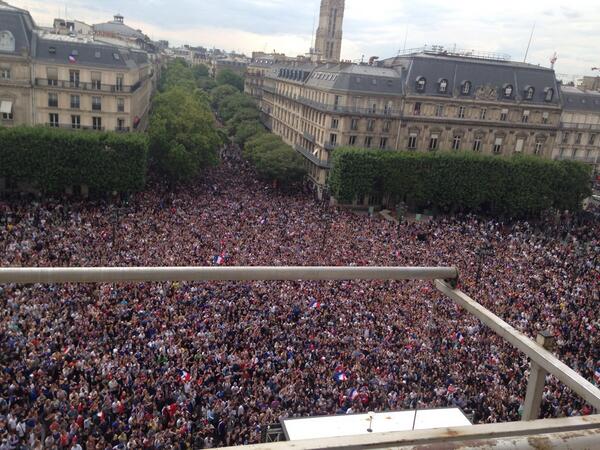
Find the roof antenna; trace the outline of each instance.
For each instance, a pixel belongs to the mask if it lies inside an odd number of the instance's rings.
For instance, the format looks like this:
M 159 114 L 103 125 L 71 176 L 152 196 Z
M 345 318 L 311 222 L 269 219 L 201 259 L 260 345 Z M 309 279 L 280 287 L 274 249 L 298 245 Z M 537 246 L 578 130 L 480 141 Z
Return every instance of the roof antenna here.
M 523 63 L 526 63 L 528 55 L 532 41 L 534 33 L 536 27 L 536 23 L 534 22 L 529 40 Z
M 405 54 L 406 52 L 406 48 L 408 35 L 409 29 L 409 25 L 407 22 L 406 26 L 404 42 L 403 49 L 402 53 Z

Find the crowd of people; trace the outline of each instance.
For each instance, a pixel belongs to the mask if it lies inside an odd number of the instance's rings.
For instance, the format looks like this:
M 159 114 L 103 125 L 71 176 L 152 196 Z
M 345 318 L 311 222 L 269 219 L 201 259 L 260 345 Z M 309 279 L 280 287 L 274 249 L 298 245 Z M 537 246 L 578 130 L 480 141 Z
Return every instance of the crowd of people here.
M 283 418 L 453 406 L 458 406 L 478 423 L 520 420 L 530 367 L 528 359 L 426 282 L 363 281 L 317 282 L 172 282 L 167 283 L 0 285 L 0 449 L 129 449 L 206 448 L 259 442 L 266 427 Z M 233 148 L 228 151 L 221 166 L 212 170 L 198 187 L 169 191 L 158 185 L 134 196 L 117 210 L 111 201 L 6 201 L 0 205 L 0 266 L 226 266 L 265 265 L 457 266 L 461 273 L 460 288 L 531 338 L 544 329 L 556 336 L 555 354 L 590 381 L 600 383 L 599 222 L 568 217 L 543 223 L 506 222 L 469 216 L 397 223 L 321 204 L 305 195 L 284 195 L 258 180 Z M 553 378 L 548 376 L 543 398 L 542 417 L 558 417 L 591 414 L 593 409 Z

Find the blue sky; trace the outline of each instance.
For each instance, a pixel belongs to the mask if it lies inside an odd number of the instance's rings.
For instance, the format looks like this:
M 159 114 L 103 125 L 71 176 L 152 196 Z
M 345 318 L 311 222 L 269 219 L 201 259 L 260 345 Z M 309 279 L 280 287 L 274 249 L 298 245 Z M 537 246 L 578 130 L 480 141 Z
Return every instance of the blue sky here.
M 528 62 L 547 66 L 554 52 L 558 52 L 557 73 L 571 76 L 599 74 L 589 69 L 600 65 L 600 0 L 574 0 L 570 3 L 563 0 L 505 0 L 501 2 L 484 2 L 472 0 L 346 0 L 346 7 L 342 58 L 352 60 L 375 55 L 382 57 L 394 56 L 402 48 L 408 30 L 407 48 L 438 44 L 453 47 L 510 54 L 514 60 L 523 60 L 530 32 L 535 22 L 536 28 Z M 125 16 L 126 23 L 142 30 L 154 39 L 166 39 L 175 45 L 186 43 L 249 53 L 253 50 L 275 50 L 291 55 L 304 54 L 310 47 L 314 21 L 321 0 L 75 0 L 56 2 L 49 0 L 8 0 L 11 4 L 28 9 L 40 25 L 49 25 L 57 15 L 64 17 L 66 4 L 68 16 L 91 23 L 107 21 L 117 12 Z

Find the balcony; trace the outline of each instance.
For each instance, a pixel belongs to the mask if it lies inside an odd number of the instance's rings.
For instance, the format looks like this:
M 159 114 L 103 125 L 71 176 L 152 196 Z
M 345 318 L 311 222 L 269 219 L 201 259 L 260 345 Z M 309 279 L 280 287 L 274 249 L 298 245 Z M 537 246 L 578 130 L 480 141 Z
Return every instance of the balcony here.
M 324 148 L 327 150 L 331 151 L 335 149 L 335 148 L 339 146 L 339 143 L 335 142 L 333 142 L 329 141 L 324 144 Z
M 303 147 L 299 145 L 295 145 L 294 148 L 295 150 L 309 160 L 314 164 L 322 168 L 331 169 L 331 165 L 328 161 L 322 160 L 314 155 L 313 153 Z
M 338 114 L 367 116 L 378 117 L 387 117 L 394 118 L 401 117 L 401 111 L 387 108 L 380 109 L 366 108 L 362 108 L 350 106 L 344 106 L 322 103 L 311 100 L 305 97 L 300 96 L 296 100 L 306 106 L 314 108 L 323 112 Z
M 594 131 L 600 131 L 600 124 L 593 124 L 573 123 L 561 123 L 560 128 L 567 130 L 578 130 L 587 131 L 585 130 Z
M 54 128 L 76 131 L 82 130 L 87 131 L 105 131 L 105 128 L 103 127 L 84 126 L 80 125 L 79 126 L 75 126 L 71 124 L 61 124 L 47 123 L 45 124 L 47 127 Z
M 559 155 L 554 157 L 554 160 L 563 161 L 576 161 L 591 164 L 599 164 L 600 162 L 600 157 L 586 156 L 573 156 Z
M 316 144 L 316 140 L 314 135 L 310 133 L 306 132 L 304 132 L 303 135 L 304 138 L 313 143 Z
M 47 87 L 61 89 L 86 91 L 95 92 L 118 93 L 133 93 L 141 86 L 143 81 L 140 81 L 131 86 L 103 84 L 99 84 L 96 82 L 89 82 L 91 83 L 63 80 L 57 80 L 37 78 L 35 80 L 35 85 L 41 87 Z

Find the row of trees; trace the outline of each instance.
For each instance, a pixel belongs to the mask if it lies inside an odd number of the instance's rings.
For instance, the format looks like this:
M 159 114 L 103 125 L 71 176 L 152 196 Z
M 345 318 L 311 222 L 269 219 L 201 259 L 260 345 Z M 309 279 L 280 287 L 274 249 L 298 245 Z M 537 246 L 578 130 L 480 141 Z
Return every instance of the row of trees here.
M 24 127 L 0 128 L 0 178 L 6 179 L 10 185 L 26 184 L 43 193 L 50 194 L 60 194 L 68 187 L 85 185 L 93 192 L 99 193 L 113 191 L 127 192 L 141 190 L 145 185 L 147 169 L 148 143 L 146 136 L 137 133 L 119 134 L 111 132 L 104 133 L 81 131 L 76 132 L 44 127 Z
M 218 163 L 218 149 L 223 143 L 223 137 L 219 130 L 211 109 L 210 100 L 202 86 L 211 85 L 208 80 L 208 71 L 204 65 L 192 70 L 183 60 L 175 60 L 164 71 L 159 88 L 159 93 L 154 97 L 149 129 L 151 166 L 172 183 L 187 182 L 201 174 L 202 170 Z
M 274 181 L 280 186 L 287 189 L 300 184 L 306 175 L 306 170 L 302 156 L 280 138 L 268 132 L 260 121 L 260 113 L 254 100 L 243 92 L 243 79 L 231 72 L 224 69 L 217 78 L 218 86 L 211 91 L 212 106 L 222 120 L 231 139 L 242 148 L 244 157 L 252 163 L 259 177 L 267 181 Z
M 389 199 L 390 205 L 402 201 L 416 209 L 433 208 L 451 212 L 462 211 L 485 213 L 502 216 L 521 217 L 533 216 L 551 208 L 562 210 L 577 210 L 581 208 L 582 201 L 591 194 L 589 167 L 581 163 L 566 161 L 553 161 L 529 156 L 501 157 L 462 153 L 443 152 L 439 153 L 389 152 L 351 148 L 335 149 L 333 156 L 333 167 L 329 180 L 332 193 L 341 203 L 350 203 L 368 196 L 376 196 Z

